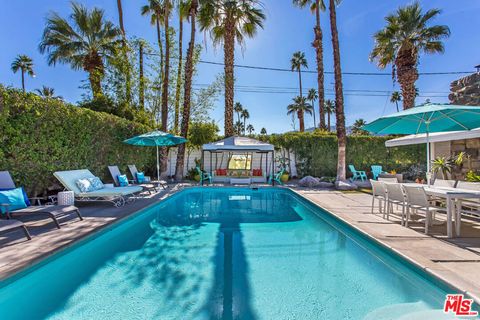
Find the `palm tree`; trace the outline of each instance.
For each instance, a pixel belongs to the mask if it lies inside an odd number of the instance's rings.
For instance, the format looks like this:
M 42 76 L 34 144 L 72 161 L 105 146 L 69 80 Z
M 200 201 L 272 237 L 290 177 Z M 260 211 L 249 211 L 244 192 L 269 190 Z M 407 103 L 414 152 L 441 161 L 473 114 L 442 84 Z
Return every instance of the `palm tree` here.
M 261 135 L 266 135 L 267 133 L 267 132 L 266 128 L 263 127 L 260 132 Z
M 315 12 L 316 20 L 316 24 L 314 28 L 314 32 L 315 36 L 314 40 L 312 44 L 316 51 L 317 72 L 318 98 L 319 103 L 320 125 L 320 129 L 325 129 L 325 113 L 324 106 L 325 100 L 324 77 L 323 49 L 323 33 L 321 28 L 320 15 L 320 11 L 325 11 L 325 5 L 323 0 L 293 0 L 294 4 L 302 8 L 309 6 L 311 11 Z
M 101 81 L 104 77 L 105 63 L 108 59 L 114 56 L 121 41 L 121 31 L 115 27 L 113 23 L 105 19 L 103 10 L 95 8 L 90 11 L 83 5 L 76 3 L 72 3 L 72 13 L 69 21 L 61 17 L 53 11 L 47 18 L 46 26 L 39 46 L 40 52 L 48 54 L 47 60 L 49 65 L 54 65 L 57 63 L 63 63 L 70 64 L 73 69 L 77 70 L 82 69 L 88 73 L 90 84 L 94 98 L 102 95 Z
M 368 123 L 363 119 L 357 119 L 354 123 L 352 127 L 352 135 L 369 135 L 368 131 L 364 130 L 363 131 L 363 126 L 364 126 Z
M 180 100 L 182 77 L 183 51 L 183 21 L 188 17 L 189 11 L 189 1 L 180 0 L 177 9 L 178 13 L 179 25 L 178 53 L 178 65 L 176 85 L 174 117 L 174 133 L 178 134 L 179 123 L 180 107 Z
M 249 133 L 250 136 L 255 130 L 252 124 L 249 124 L 246 129 Z
M 316 89 L 312 88 L 308 91 L 307 97 L 307 101 L 308 100 L 311 102 L 312 108 L 315 104 L 315 102 L 319 97 L 317 92 Z M 314 126 L 312 127 L 316 128 L 316 124 L 315 109 L 313 109 L 313 114 Z
M 25 94 L 25 73 L 32 77 L 35 77 L 35 74 L 33 70 L 33 60 L 29 57 L 26 55 L 18 55 L 11 65 L 11 68 L 14 73 L 17 73 L 20 69 L 21 73 L 21 77 L 22 89 Z
M 52 88 L 46 86 L 42 86 L 42 88 L 40 89 L 35 89 L 35 92 L 40 96 L 44 98 L 58 99 L 60 100 L 63 98 L 60 96 L 55 96 L 55 90 Z
M 419 55 L 422 53 L 431 54 L 444 52 L 444 47 L 442 40 L 450 35 L 450 31 L 448 27 L 444 25 L 439 25 L 429 26 L 430 22 L 442 12 L 438 9 L 432 9 L 422 14 L 422 9 L 419 2 L 399 8 L 395 13 L 388 15 L 385 19 L 388 24 L 374 35 L 375 41 L 375 45 L 370 55 L 370 59 L 376 61 L 378 66 L 382 69 L 389 65 L 392 65 L 394 79 L 398 79 L 401 87 L 403 99 L 403 109 L 407 109 L 415 106 L 415 83 L 418 78 L 418 72 L 417 68 L 419 61 Z
M 324 108 L 327 115 L 327 126 L 329 133 L 331 130 L 331 114 L 335 113 L 335 102 L 329 99 L 325 101 L 325 105 Z
M 394 91 L 391 96 L 390 98 L 390 102 L 393 103 L 395 103 L 397 112 L 399 112 L 399 110 L 398 101 L 399 103 L 402 99 L 401 95 L 399 91 Z
M 161 106 L 161 110 L 162 130 L 167 133 L 168 127 L 168 96 L 170 65 L 170 47 L 169 26 L 170 10 L 171 4 L 170 0 L 163 0 L 164 21 L 165 35 L 165 50 L 164 73 L 162 87 Z M 162 157 L 162 167 L 166 171 L 167 159 L 167 149 L 162 147 L 162 154 L 164 154 L 164 157 Z
M 237 136 L 241 136 L 245 129 L 245 127 L 242 121 L 237 121 L 234 125 L 234 131 Z
M 160 61 L 160 68 L 161 78 L 163 81 L 164 69 L 164 58 L 162 41 L 161 36 L 161 27 L 164 22 L 164 9 L 160 0 L 148 0 L 148 4 L 141 7 L 141 15 L 143 16 L 150 15 L 150 21 L 151 25 L 155 25 L 156 27 L 158 47 L 159 47 Z
M 305 57 L 305 53 L 299 51 L 294 53 L 291 59 L 291 69 L 292 71 L 296 71 L 298 72 L 299 82 L 299 87 L 300 93 L 299 97 L 303 97 L 302 82 L 302 67 L 307 68 L 308 68 L 308 66 L 307 61 Z M 300 132 L 304 132 L 304 115 L 302 109 L 300 108 L 298 112 L 298 116 L 300 123 Z M 303 130 L 302 127 L 302 123 L 303 125 Z
M 243 132 L 245 135 L 246 124 L 246 120 L 250 118 L 250 115 L 247 109 L 243 109 L 241 112 L 241 117 L 243 120 Z
M 299 130 L 300 132 L 304 132 L 305 128 L 304 123 L 304 119 L 300 115 L 304 116 L 302 115 L 305 113 L 312 115 L 313 107 L 314 106 L 312 106 L 306 102 L 306 98 L 301 96 L 298 96 L 293 99 L 293 103 L 288 106 L 287 109 L 287 115 L 292 115 L 296 113 L 298 117 L 299 121 Z
M 188 136 L 191 106 L 191 95 L 193 71 L 195 44 L 196 22 L 196 18 L 198 7 L 198 0 L 192 0 L 189 9 L 190 31 L 190 42 L 187 51 L 185 67 L 184 95 L 183 102 L 182 122 L 181 129 L 181 136 L 186 137 Z M 182 179 L 183 175 L 185 155 L 185 144 L 181 144 L 178 149 L 176 165 L 175 177 L 177 181 Z
M 237 121 L 241 121 L 240 118 L 241 118 L 241 114 L 243 110 L 243 107 L 241 103 L 240 102 L 236 102 L 234 106 L 234 111 L 237 115 Z
M 336 116 L 336 126 L 338 145 L 337 170 L 337 180 L 344 181 L 346 178 L 346 142 L 345 115 L 344 111 L 343 88 L 341 65 L 339 40 L 336 17 L 336 5 L 342 1 L 340 0 L 329 0 L 329 4 L 330 22 L 332 42 L 334 61 L 335 94 Z
M 122 35 L 122 49 L 123 57 L 125 65 L 126 88 L 126 99 L 129 104 L 131 101 L 131 74 L 130 69 L 131 67 L 128 58 L 127 50 L 128 51 L 126 35 L 124 24 L 123 15 L 123 11 L 122 2 L 121 0 L 117 0 L 117 7 L 119 18 L 119 25 Z
M 258 27 L 263 28 L 263 23 L 265 16 L 262 10 L 260 0 L 201 0 L 202 6 L 199 16 L 199 21 L 202 31 L 209 30 L 214 43 L 216 44 L 223 42 L 224 47 L 225 81 L 225 105 L 224 126 L 225 136 L 228 137 L 233 135 L 234 81 L 234 66 L 235 58 L 234 54 L 235 46 L 235 40 L 243 46 L 245 37 L 254 37 L 257 31 Z

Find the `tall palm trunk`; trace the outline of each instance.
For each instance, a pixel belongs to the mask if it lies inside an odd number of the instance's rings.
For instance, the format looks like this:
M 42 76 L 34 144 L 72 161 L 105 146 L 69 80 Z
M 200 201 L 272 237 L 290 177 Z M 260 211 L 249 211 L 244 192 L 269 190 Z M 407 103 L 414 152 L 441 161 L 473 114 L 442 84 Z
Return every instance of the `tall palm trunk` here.
M 313 45 L 316 50 L 317 70 L 318 99 L 319 105 L 320 129 L 325 130 L 325 111 L 324 104 L 325 100 L 324 85 L 324 76 L 323 53 L 323 35 L 321 27 L 320 18 L 320 0 L 316 0 L 316 7 L 315 11 L 316 15 L 316 25 L 314 29 L 315 39 Z M 314 123 L 314 127 L 318 124 Z
M 335 0 L 329 0 L 330 21 L 331 27 L 332 41 L 334 60 L 335 91 L 336 111 L 336 120 L 338 144 L 337 176 L 337 180 L 346 180 L 346 138 L 345 121 L 342 78 L 339 41 L 336 18 L 336 13 Z
M 228 16 L 225 28 L 224 43 L 224 52 L 225 74 L 225 102 L 224 125 L 225 137 L 229 137 L 234 135 L 233 117 L 234 99 L 234 64 L 235 56 L 234 58 L 235 35 L 235 28 L 233 20 L 232 22 L 232 17 Z
M 192 0 L 190 8 L 190 23 L 191 29 L 190 40 L 187 52 L 185 70 L 184 92 L 183 109 L 182 115 L 181 136 L 186 137 L 188 136 L 190 118 L 191 96 L 191 90 L 193 74 L 193 57 L 195 46 L 196 18 L 198 4 L 198 0 Z M 178 181 L 183 178 L 184 164 L 186 147 L 185 144 L 181 144 L 178 149 L 176 165 L 175 178 Z
M 25 73 L 24 69 L 21 69 L 21 76 L 22 88 L 24 94 L 25 92 Z
M 125 29 L 124 26 L 123 13 L 122 4 L 121 0 L 117 0 L 117 6 L 119 18 L 119 24 L 122 35 L 122 53 L 125 61 L 125 65 L 123 66 L 125 74 L 126 80 L 125 88 L 126 100 L 129 105 L 131 101 L 131 78 L 130 65 L 128 59 L 128 49 Z
M 145 85 L 144 72 L 144 68 L 143 63 L 144 65 L 143 52 L 143 44 L 144 43 L 140 42 L 139 47 L 139 100 L 142 110 L 145 110 Z
M 314 100 L 311 100 L 312 104 L 313 118 L 314 123 L 313 127 L 315 130 L 316 126 L 316 113 L 314 107 Z
M 164 73 L 162 87 L 162 92 L 161 115 L 161 119 L 162 131 L 167 132 L 168 130 L 168 106 L 169 72 L 170 49 L 169 24 L 169 9 L 170 4 L 169 0 L 165 1 L 164 17 L 165 39 L 165 56 Z M 163 173 L 167 170 L 167 166 L 168 148 L 164 147 L 161 150 L 161 172 Z
M 160 73 L 161 81 L 163 81 L 164 73 L 164 60 L 163 47 L 161 37 L 161 32 L 160 21 L 157 17 L 156 22 L 157 36 L 157 40 L 159 48 L 160 62 Z M 158 12 L 156 13 L 158 17 L 160 16 Z
M 246 132 L 246 117 L 244 117 L 243 126 L 243 133 L 245 136 Z
M 416 94 L 415 83 L 418 78 L 416 55 L 413 49 L 406 48 L 408 49 L 400 50 L 400 51 L 395 61 L 397 76 L 399 82 L 401 86 L 402 93 L 403 99 L 403 109 L 405 110 L 411 108 L 415 106 L 415 100 Z
M 183 20 L 181 15 L 179 18 L 179 46 L 178 50 L 179 50 L 178 70 L 176 88 L 175 103 L 174 126 L 174 130 L 175 134 L 178 134 L 179 126 L 180 103 L 181 85 L 183 54 L 182 49 L 183 51 Z
M 331 130 L 331 116 L 329 111 L 327 114 L 328 128 L 329 133 Z
M 297 112 L 297 113 L 299 121 L 299 130 L 300 132 L 304 132 L 305 131 L 304 118 L 304 112 L 301 110 Z M 301 73 L 301 66 L 298 70 L 299 81 L 300 97 L 303 97 L 302 78 Z

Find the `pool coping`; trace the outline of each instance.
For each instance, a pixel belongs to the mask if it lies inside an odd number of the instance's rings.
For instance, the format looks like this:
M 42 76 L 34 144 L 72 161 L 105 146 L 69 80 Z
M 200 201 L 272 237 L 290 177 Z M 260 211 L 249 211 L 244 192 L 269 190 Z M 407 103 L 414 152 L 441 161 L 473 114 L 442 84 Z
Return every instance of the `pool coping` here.
M 480 297 L 469 291 L 464 289 L 459 285 L 454 283 L 449 279 L 436 272 L 434 270 L 411 257 L 407 254 L 378 238 L 369 232 L 360 228 L 359 226 L 355 225 L 343 217 L 340 216 L 334 212 L 322 206 L 313 200 L 307 197 L 298 190 L 288 187 L 283 187 L 288 189 L 306 201 L 326 212 L 347 225 L 374 242 L 381 247 L 391 251 L 392 253 L 405 260 L 405 261 L 422 270 L 427 274 L 445 285 L 445 286 L 457 291 L 474 300 L 478 304 L 480 305 Z

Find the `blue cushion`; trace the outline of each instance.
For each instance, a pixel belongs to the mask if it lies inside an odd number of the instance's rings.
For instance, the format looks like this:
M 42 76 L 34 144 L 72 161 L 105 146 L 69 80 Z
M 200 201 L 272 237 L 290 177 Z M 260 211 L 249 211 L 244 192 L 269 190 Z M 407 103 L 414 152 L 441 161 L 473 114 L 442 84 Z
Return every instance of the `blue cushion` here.
M 136 176 L 138 183 L 144 183 L 145 181 L 145 177 L 143 172 L 138 172 L 137 171 Z
M 126 175 L 119 175 L 117 176 L 118 182 L 120 187 L 125 187 L 129 185 L 128 179 Z
M 22 191 L 26 207 L 31 206 L 31 203 L 25 190 L 23 187 L 19 187 L 23 190 Z M 0 187 L 0 191 L 6 191 L 13 190 L 16 188 L 11 188 L 1 189 Z
M 99 177 L 95 177 L 93 178 L 88 178 L 91 184 L 92 191 L 99 190 L 104 188 L 104 186 L 102 182 Z
M 25 208 L 27 207 L 24 198 L 22 188 L 18 188 L 14 189 L 5 191 L 0 191 L 0 203 L 5 204 L 9 204 L 8 209 L 9 211 L 12 211 Z M 6 213 L 7 209 L 3 205 L 2 207 L 1 205 L 0 210 L 2 213 Z
M 82 178 L 84 179 L 79 179 L 75 181 L 76 184 L 79 189 L 82 193 L 86 193 L 92 191 L 93 191 L 93 189 L 91 181 L 89 179 L 91 178 Z

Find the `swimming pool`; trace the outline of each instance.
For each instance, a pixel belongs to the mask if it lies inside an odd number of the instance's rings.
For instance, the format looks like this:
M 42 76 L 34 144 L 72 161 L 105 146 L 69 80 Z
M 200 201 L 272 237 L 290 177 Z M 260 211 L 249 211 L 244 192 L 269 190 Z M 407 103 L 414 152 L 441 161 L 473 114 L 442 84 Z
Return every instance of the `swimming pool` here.
M 192 188 L 181 192 L 92 237 L 86 241 L 50 258 L 46 263 L 18 276 L 0 289 L 0 319 L 384 319 L 443 318 L 442 308 L 447 288 L 358 233 L 326 212 L 286 189 L 268 188 L 256 190 L 245 188 Z

